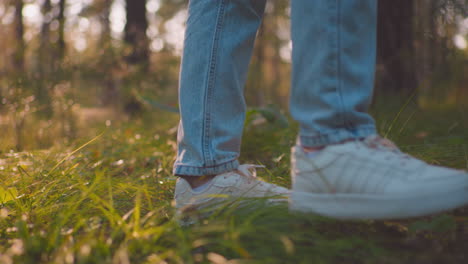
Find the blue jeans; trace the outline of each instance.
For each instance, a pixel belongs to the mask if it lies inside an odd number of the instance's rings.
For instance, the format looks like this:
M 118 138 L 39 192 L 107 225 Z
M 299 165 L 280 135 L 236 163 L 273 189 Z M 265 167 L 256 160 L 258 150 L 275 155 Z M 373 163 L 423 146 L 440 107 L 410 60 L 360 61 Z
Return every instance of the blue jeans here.
M 223 173 L 237 168 L 246 107 L 243 91 L 256 34 L 262 19 L 266 0 L 190 0 L 180 77 L 179 96 L 181 118 L 178 133 L 178 151 L 173 174 L 194 176 Z M 290 110 L 292 117 L 300 123 L 299 141 L 302 146 L 311 147 L 337 143 L 348 139 L 362 138 L 376 133 L 374 120 L 367 112 L 372 95 L 374 78 L 376 45 L 376 0 L 291 0 L 291 20 L 293 49 L 292 54 L 292 86 L 290 100 Z

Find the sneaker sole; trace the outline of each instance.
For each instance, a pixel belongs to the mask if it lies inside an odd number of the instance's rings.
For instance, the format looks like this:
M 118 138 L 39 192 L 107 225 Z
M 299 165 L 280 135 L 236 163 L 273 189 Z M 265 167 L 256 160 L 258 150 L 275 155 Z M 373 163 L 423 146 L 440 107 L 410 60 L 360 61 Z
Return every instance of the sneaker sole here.
M 311 212 L 337 219 L 396 219 L 418 217 L 450 210 L 468 204 L 468 186 L 460 188 L 438 193 L 432 193 L 424 195 L 372 195 L 350 194 L 321 194 L 293 191 L 291 195 L 290 204 L 291 211 Z
M 236 208 L 240 207 L 256 205 L 252 202 L 261 202 L 257 205 L 271 205 L 286 204 L 289 200 L 286 198 L 272 198 L 274 197 L 278 197 L 281 195 L 276 195 L 271 198 L 261 197 L 255 198 L 244 198 L 245 200 L 239 197 L 228 200 L 218 201 L 214 203 L 212 202 L 205 203 L 199 204 L 194 204 L 187 206 L 184 208 L 179 208 L 176 210 L 175 217 L 180 226 L 189 226 L 209 217 L 215 212 L 221 208 L 225 207 L 226 209 L 234 204 Z

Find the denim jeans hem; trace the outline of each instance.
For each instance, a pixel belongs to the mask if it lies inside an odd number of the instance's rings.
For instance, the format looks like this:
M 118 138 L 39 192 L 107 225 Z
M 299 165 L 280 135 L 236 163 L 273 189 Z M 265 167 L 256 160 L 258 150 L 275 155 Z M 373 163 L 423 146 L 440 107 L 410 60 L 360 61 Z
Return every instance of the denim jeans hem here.
M 175 165 L 173 170 L 173 174 L 177 176 L 197 176 L 212 175 L 216 175 L 231 171 L 236 169 L 239 167 L 239 163 L 237 159 L 235 160 L 229 161 L 224 163 L 213 166 L 207 167 L 200 167 L 181 165 Z
M 339 143 L 345 140 L 351 139 L 355 139 L 364 138 L 376 134 L 376 128 L 373 126 L 361 126 L 357 128 L 352 130 L 345 129 L 334 131 L 330 133 L 323 133 L 311 136 L 309 135 L 306 136 L 300 135 L 298 144 L 299 144 L 305 147 L 315 147 L 322 146 Z

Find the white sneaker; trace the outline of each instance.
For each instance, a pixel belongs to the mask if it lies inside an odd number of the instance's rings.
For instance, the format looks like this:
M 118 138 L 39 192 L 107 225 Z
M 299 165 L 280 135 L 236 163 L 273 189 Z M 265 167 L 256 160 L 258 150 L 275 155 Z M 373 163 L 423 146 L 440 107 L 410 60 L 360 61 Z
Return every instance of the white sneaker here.
M 218 204 L 228 198 L 271 198 L 267 201 L 276 202 L 287 202 L 289 191 L 288 189 L 269 183 L 263 181 L 256 178 L 255 168 L 263 166 L 246 164 L 240 165 L 237 170 L 221 174 L 214 177 L 203 190 L 197 192 L 193 190 L 188 182 L 184 178 L 179 178 L 176 184 L 175 193 L 175 204 L 178 215 L 182 215 L 191 211 Z
M 377 136 L 373 136 L 361 141 L 352 141 L 341 144 L 327 146 L 312 158 L 308 158 L 300 147 L 296 146 L 292 150 L 292 177 L 293 185 L 290 203 L 291 209 L 307 212 L 311 212 L 335 218 L 346 219 L 387 219 L 416 217 L 452 209 L 468 204 L 468 174 L 463 171 L 430 165 L 401 152 L 387 141 Z

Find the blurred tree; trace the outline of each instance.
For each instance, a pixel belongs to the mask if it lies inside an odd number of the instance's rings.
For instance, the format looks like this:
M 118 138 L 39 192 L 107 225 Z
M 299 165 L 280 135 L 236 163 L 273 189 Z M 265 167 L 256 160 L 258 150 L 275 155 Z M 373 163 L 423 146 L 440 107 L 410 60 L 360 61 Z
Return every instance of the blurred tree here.
M 45 117 L 49 118 L 52 114 L 52 108 L 50 94 L 50 86 L 46 80 L 48 80 L 52 74 L 53 68 L 52 66 L 53 64 L 52 54 L 53 50 L 51 46 L 50 39 L 50 25 L 53 19 L 52 8 L 51 0 L 44 0 L 41 7 L 42 15 L 42 22 L 40 31 L 40 35 L 37 70 L 38 74 L 38 79 L 36 83 L 36 96 L 40 105 L 43 107 L 41 112 Z
M 106 48 L 107 49 L 112 47 L 110 47 L 111 41 L 111 29 L 110 16 L 111 8 L 113 1 L 114 0 L 101 0 L 99 1 L 95 1 L 100 4 L 100 8 L 101 12 L 99 16 L 100 18 L 100 22 L 102 26 L 101 42 L 102 46 Z
M 120 92 L 118 82 L 119 77 L 115 73 L 119 71 L 120 64 L 119 57 L 115 54 L 118 47 L 114 47 L 113 42 L 117 43 L 118 39 L 113 40 L 112 35 L 111 20 L 110 18 L 112 6 L 114 2 L 113 0 L 95 0 L 81 10 L 80 16 L 89 18 L 90 21 L 97 20 L 93 23 L 99 23 L 100 33 L 94 43 L 99 47 L 98 56 L 93 65 L 96 69 L 94 72 L 101 77 L 99 81 L 98 98 L 98 103 L 103 106 L 115 105 L 119 103 Z M 92 45 L 91 51 L 94 47 Z
M 282 89 L 285 87 L 289 87 L 289 74 L 290 68 L 283 60 L 280 53 L 281 49 L 288 46 L 290 42 L 288 37 L 281 37 L 284 33 L 284 27 L 282 30 L 281 25 L 289 29 L 289 1 L 283 1 L 275 1 L 272 13 L 272 18 L 274 19 L 271 23 L 271 28 L 269 31 L 271 36 L 269 42 L 271 45 L 270 51 L 271 55 L 270 62 L 270 72 L 271 74 L 269 87 L 273 98 L 270 103 L 278 104 L 286 107 L 288 102 L 283 98 L 287 98 L 288 92 L 283 91 L 289 89 Z M 286 80 L 286 85 L 283 84 L 283 80 Z
M 141 108 L 139 98 L 149 98 L 162 105 L 171 104 L 175 105 L 177 100 L 176 87 L 178 80 L 180 45 L 176 42 L 181 36 L 188 0 L 82 0 L 78 1 L 56 0 L 0 0 L 0 99 L 9 98 L 8 102 L 0 104 L 1 113 L 20 113 L 21 109 L 34 109 L 42 114 L 33 117 L 50 120 L 62 120 L 62 131 L 68 131 L 66 120 L 70 120 L 71 107 L 75 102 L 83 106 L 108 106 L 137 115 Z M 377 93 L 383 92 L 400 98 L 416 89 L 418 93 L 418 102 L 421 107 L 434 105 L 434 102 L 453 103 L 465 101 L 468 95 L 468 70 L 466 66 L 467 50 L 458 49 L 454 44 L 454 36 L 461 33 L 466 39 L 466 29 L 461 29 L 460 22 L 467 18 L 468 0 L 380 0 L 378 10 L 378 60 L 376 80 Z M 264 20 L 259 30 L 245 91 L 246 99 L 250 106 L 278 105 L 285 108 L 290 84 L 290 72 L 289 5 L 291 0 L 267 1 Z M 31 131 L 26 116 L 33 110 L 28 110 L 26 115 L 14 115 L 16 131 Z M 32 102 L 21 107 L 24 98 L 35 98 Z M 19 88 L 18 92 L 11 96 L 12 88 Z
M 378 1 L 378 25 L 377 40 L 378 44 L 377 57 L 379 79 L 377 83 L 380 92 L 399 94 L 403 92 L 408 93 L 416 89 L 416 73 L 415 66 L 413 29 L 414 11 L 414 0 L 395 0 L 391 1 L 386 0 L 382 1 Z
M 289 1 L 285 0 L 278 0 L 276 1 L 268 1 L 265 8 L 265 15 L 258 31 L 252 58 L 251 68 L 246 86 L 246 100 L 250 105 L 261 106 L 265 106 L 271 104 L 286 106 L 287 103 L 285 99 L 289 85 L 288 76 L 290 65 L 284 62 L 280 55 L 280 50 L 289 43 L 289 38 L 284 36 L 284 30 L 279 26 L 288 20 L 288 13 Z M 282 81 L 286 81 L 286 86 Z
M 126 55 L 126 59 L 128 63 L 133 64 L 140 64 L 144 67 L 147 67 L 149 63 L 149 42 L 146 33 L 148 27 L 148 23 L 146 15 L 146 0 L 126 0 L 126 18 L 125 33 L 124 38 L 125 42 L 129 45 L 129 50 Z
M 24 70 L 24 62 L 25 44 L 23 36 L 24 34 L 24 26 L 22 13 L 23 9 L 23 0 L 14 0 L 15 12 L 14 21 L 14 25 L 15 47 L 15 51 L 13 57 L 13 62 L 14 70 L 18 73 L 22 74 Z
M 266 87 L 267 87 L 265 74 L 264 70 L 266 66 L 266 46 L 268 45 L 265 32 L 268 25 L 263 20 L 258 31 L 253 53 L 252 60 L 252 66 L 249 74 L 250 80 L 248 85 L 252 88 L 247 90 L 250 92 L 247 96 L 253 97 L 253 101 L 254 105 L 258 106 L 262 106 L 266 105 L 265 98 Z
M 104 69 L 108 71 L 104 76 L 103 81 L 103 88 L 101 94 L 101 101 L 104 106 L 109 105 L 117 103 L 120 96 L 120 92 L 118 88 L 117 81 L 114 75 L 115 63 L 116 59 L 114 55 L 112 43 L 111 28 L 110 13 L 113 0 L 101 0 L 96 2 L 98 2 L 101 10 L 100 17 L 100 22 L 102 26 L 102 32 L 100 42 L 102 47 L 104 47 L 103 53 L 101 57 L 101 63 Z
M 436 55 L 431 51 L 434 47 L 435 25 L 435 1 L 420 1 L 415 1 L 414 11 L 415 9 L 415 16 L 418 18 L 415 22 L 415 33 L 414 31 L 416 63 L 418 67 L 416 78 L 418 83 L 422 86 L 423 89 L 430 85 L 430 81 L 434 64 L 433 63 L 433 59 Z M 432 41 L 426 41 L 432 38 Z M 429 39 L 428 36 L 432 36 Z M 431 54 L 435 55 L 431 56 Z
M 65 54 L 65 31 L 64 33 L 65 27 L 65 18 L 64 14 L 65 12 L 66 0 L 60 0 L 59 3 L 59 11 L 57 17 L 58 23 L 59 21 L 58 36 L 58 44 L 57 42 L 58 50 L 58 61 L 61 62 L 63 61 Z
M 457 18 L 465 18 L 467 14 L 468 0 L 382 0 L 378 4 L 378 30 L 377 77 L 376 84 L 378 93 L 392 94 L 396 95 L 407 94 L 417 91 L 418 96 L 432 89 L 439 78 L 447 79 L 447 75 L 454 71 L 448 67 L 449 61 L 456 61 L 455 48 L 453 44 L 453 37 L 457 31 Z M 447 87 L 441 90 L 446 91 Z M 439 90 L 439 96 L 442 95 Z
M 52 9 L 51 0 L 44 0 L 41 7 L 43 19 L 42 20 L 40 35 L 39 60 L 39 71 L 42 77 L 50 72 L 51 61 L 50 50 L 51 52 L 50 45 L 50 26 L 52 19 Z

